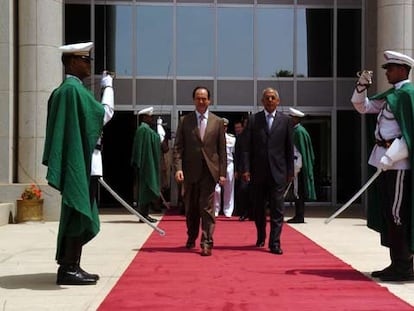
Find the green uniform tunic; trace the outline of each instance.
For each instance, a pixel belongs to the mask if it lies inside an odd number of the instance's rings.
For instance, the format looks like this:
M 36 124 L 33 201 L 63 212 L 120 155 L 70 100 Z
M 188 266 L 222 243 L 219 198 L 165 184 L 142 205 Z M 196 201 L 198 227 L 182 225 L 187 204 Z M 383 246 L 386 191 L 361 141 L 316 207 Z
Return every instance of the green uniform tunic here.
M 300 124 L 296 124 L 298 125 L 294 128 L 293 138 L 294 140 L 294 144 L 300 153 L 302 157 L 302 163 L 301 174 L 303 178 L 303 182 L 305 189 L 306 199 L 311 200 L 316 200 L 316 195 L 314 183 L 314 178 L 313 167 L 315 158 L 311 140 L 310 136 L 306 129 Z
M 144 206 L 159 198 L 160 196 L 160 160 L 161 144 L 159 135 L 149 127 L 149 125 L 143 122 L 138 128 L 135 134 L 132 150 L 131 165 L 136 168 L 138 184 L 138 206 Z
M 413 146 L 414 124 L 414 86 L 410 83 L 406 83 L 399 89 L 392 88 L 383 93 L 371 97 L 372 100 L 379 99 L 386 99 L 400 127 L 409 151 L 409 159 L 411 168 L 410 173 L 412 178 L 411 189 L 411 207 L 412 211 L 411 216 L 411 223 L 410 248 L 413 253 L 414 251 L 414 202 L 413 198 L 414 190 L 414 178 L 413 174 L 414 170 L 414 157 Z M 382 219 L 379 204 L 369 204 L 367 211 L 368 227 L 378 232 L 383 233 L 387 229 Z
M 104 114 L 104 109 L 101 103 L 96 100 L 91 92 L 85 88 L 76 77 L 68 77 L 63 82 L 52 94 L 48 102 L 48 111 L 45 143 L 42 163 L 48 167 L 46 179 L 51 186 L 60 191 L 62 197 L 62 201 L 58 237 L 56 259 L 59 259 L 63 237 L 80 237 L 83 245 L 93 238 L 99 232 L 100 224 L 96 201 L 91 207 L 89 192 L 89 185 L 92 154 L 97 141 L 102 131 Z

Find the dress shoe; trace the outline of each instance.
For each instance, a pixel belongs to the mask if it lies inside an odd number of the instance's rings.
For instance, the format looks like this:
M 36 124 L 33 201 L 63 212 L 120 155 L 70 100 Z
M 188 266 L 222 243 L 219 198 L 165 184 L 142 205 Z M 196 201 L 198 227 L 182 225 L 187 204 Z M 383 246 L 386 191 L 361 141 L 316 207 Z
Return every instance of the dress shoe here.
M 153 218 L 148 215 L 144 216 L 143 216 L 146 220 L 152 223 L 154 223 L 158 221 L 157 219 Z M 140 222 L 145 222 L 141 220 L 140 220 Z
M 201 256 L 211 256 L 212 254 L 212 249 L 207 247 L 203 247 L 205 248 L 202 248 L 201 252 Z
M 279 247 L 274 247 L 276 248 L 271 248 L 270 251 L 272 254 L 281 255 L 283 254 L 283 252 L 281 248 Z
M 97 281 L 96 279 L 91 277 L 84 274 L 77 265 L 63 265 L 59 267 L 57 275 L 57 279 L 56 284 L 59 285 L 95 285 Z
M 265 243 L 264 241 L 257 240 L 256 245 L 258 247 L 264 247 Z
M 195 248 L 195 242 L 193 241 L 188 240 L 186 243 L 185 247 L 188 249 L 192 249 Z
M 241 217 L 240 215 L 239 221 L 245 221 L 247 218 L 247 216 L 243 215 Z
M 304 220 L 304 218 L 302 217 L 296 217 L 296 216 L 292 218 L 288 220 L 287 219 L 287 223 L 296 224 L 301 223 L 305 223 Z
M 413 281 L 414 279 L 414 274 L 413 272 L 409 273 L 401 273 L 392 272 L 388 273 L 385 273 L 379 276 L 380 281 L 396 282 L 409 281 Z
M 392 273 L 392 267 L 391 265 L 387 267 L 382 270 L 373 271 L 371 274 L 371 277 L 378 278 L 382 276 L 383 275 Z
M 93 279 L 95 279 L 97 282 L 100 278 L 98 274 L 93 274 L 89 273 L 84 270 L 78 265 L 78 268 L 81 274 L 82 273 L 85 277 Z

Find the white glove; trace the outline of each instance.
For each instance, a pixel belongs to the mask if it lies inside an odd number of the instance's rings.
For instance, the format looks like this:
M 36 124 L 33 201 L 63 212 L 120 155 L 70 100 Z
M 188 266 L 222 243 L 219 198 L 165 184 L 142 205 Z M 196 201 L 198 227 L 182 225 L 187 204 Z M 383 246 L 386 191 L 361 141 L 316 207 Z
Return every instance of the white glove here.
M 384 156 L 381 158 L 380 163 L 382 165 L 381 169 L 385 170 L 389 169 L 394 163 L 404 159 L 408 157 L 409 155 L 408 148 L 403 137 L 401 138 L 395 138 L 391 145 L 387 150 Z
M 157 132 L 160 137 L 161 143 L 164 141 L 166 133 L 164 128 L 163 127 L 162 122 L 163 124 L 163 120 L 159 117 L 157 120 Z
M 300 171 L 302 167 L 302 157 L 300 153 L 294 145 L 294 175 L 296 176 Z
M 102 75 L 101 84 L 101 88 L 112 87 L 113 87 L 113 79 L 111 75 L 106 72 L 108 71 L 103 71 Z
M 356 84 L 356 90 L 360 93 L 364 91 L 371 86 L 372 82 L 373 71 L 367 70 L 363 70 L 359 72 L 358 71 L 357 75 L 359 78 Z
M 380 159 L 380 163 L 379 168 L 385 171 L 391 168 L 394 162 L 388 157 L 385 155 Z

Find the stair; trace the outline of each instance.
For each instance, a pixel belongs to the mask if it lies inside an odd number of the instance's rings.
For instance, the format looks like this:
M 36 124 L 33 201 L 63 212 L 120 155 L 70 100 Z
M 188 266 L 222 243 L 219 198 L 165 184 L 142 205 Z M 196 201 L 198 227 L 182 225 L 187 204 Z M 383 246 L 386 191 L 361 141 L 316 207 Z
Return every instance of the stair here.
M 5 225 L 11 223 L 13 223 L 13 216 L 14 204 L 12 203 L 0 203 L 0 226 Z

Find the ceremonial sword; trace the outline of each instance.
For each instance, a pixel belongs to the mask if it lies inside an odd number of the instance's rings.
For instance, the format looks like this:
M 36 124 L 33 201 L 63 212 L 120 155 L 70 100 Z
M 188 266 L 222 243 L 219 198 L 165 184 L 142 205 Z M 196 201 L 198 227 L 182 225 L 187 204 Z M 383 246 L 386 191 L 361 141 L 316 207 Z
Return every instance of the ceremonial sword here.
M 378 168 L 375 174 L 372 175 L 370 179 L 366 182 L 358 192 L 346 203 L 331 216 L 327 219 L 325 220 L 325 224 L 327 224 L 333 219 L 341 213 L 346 209 L 363 193 L 382 172 L 382 169 Z
M 138 212 L 119 196 L 103 179 L 101 176 L 99 179 L 100 184 L 119 202 L 130 212 L 138 217 L 139 219 L 147 224 L 155 230 L 162 236 L 166 235 L 165 231 L 157 227 L 157 226 L 150 222 L 142 215 Z

